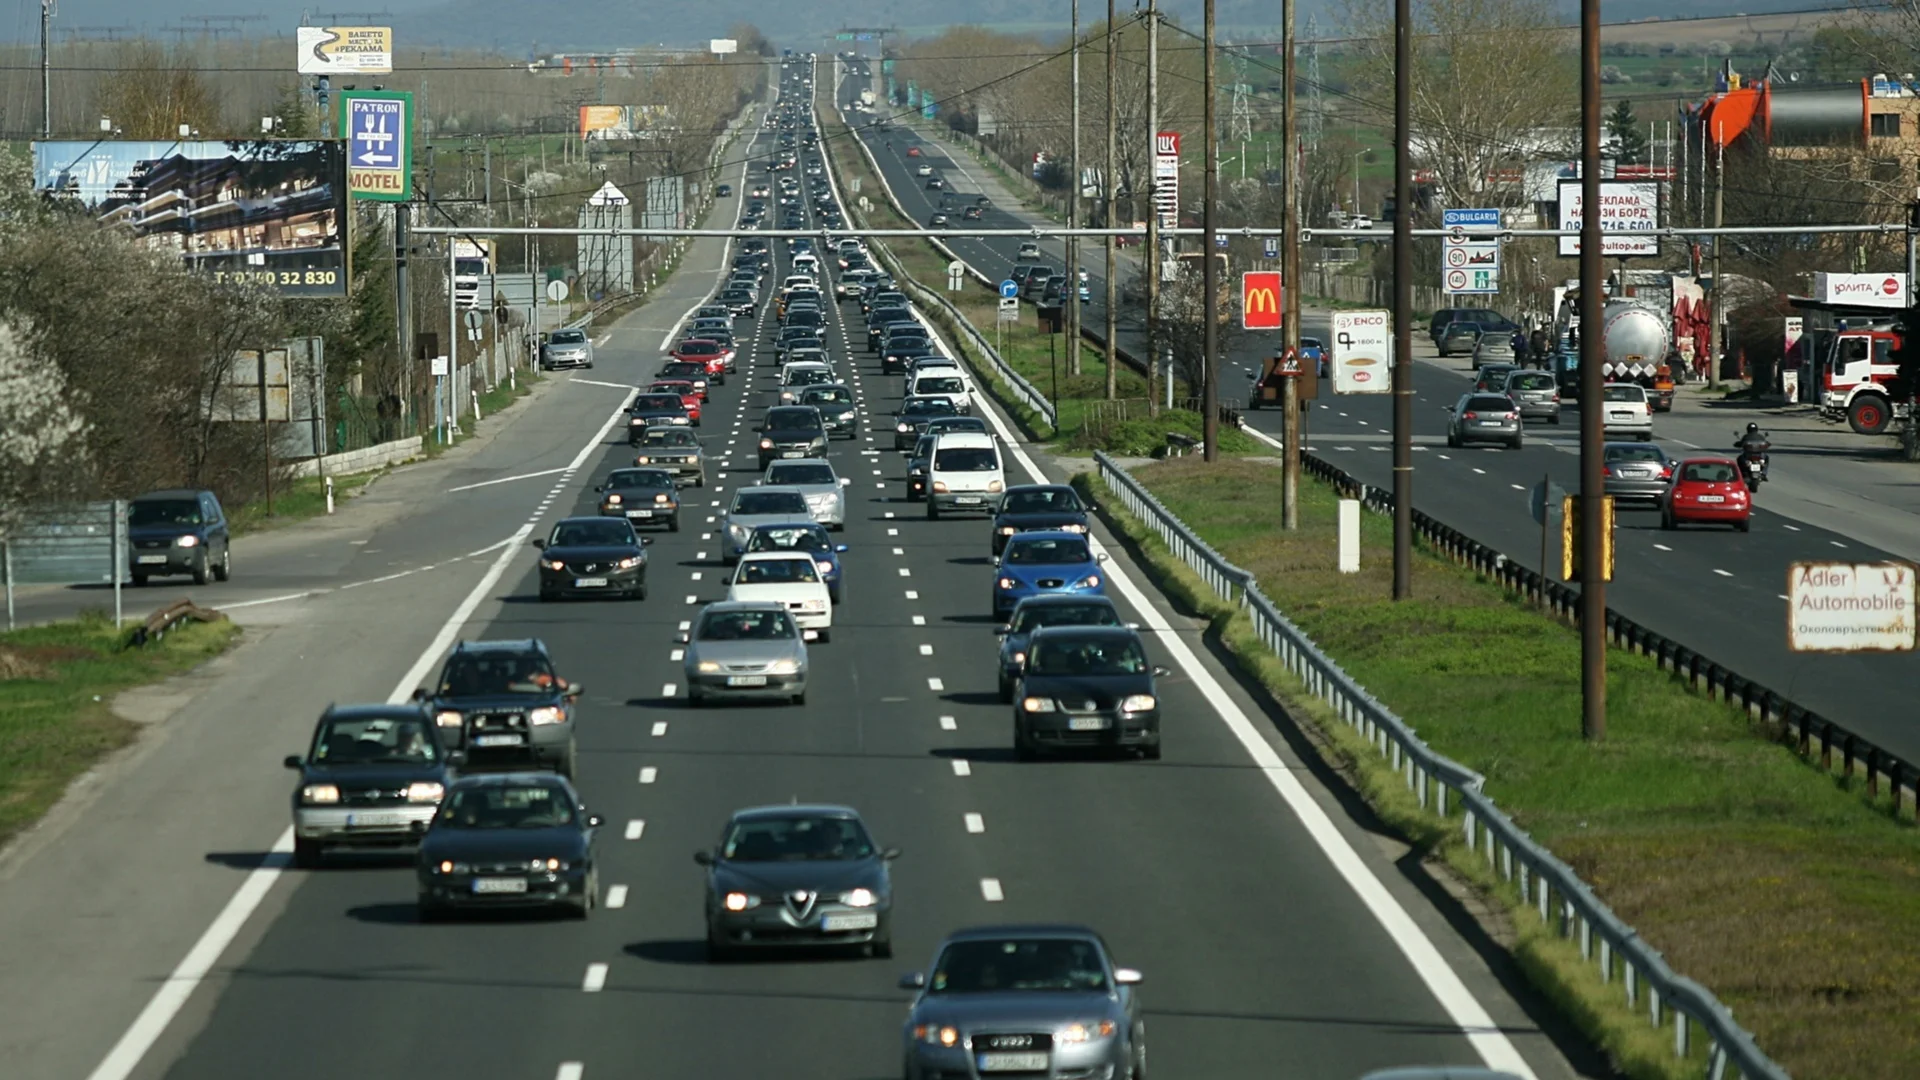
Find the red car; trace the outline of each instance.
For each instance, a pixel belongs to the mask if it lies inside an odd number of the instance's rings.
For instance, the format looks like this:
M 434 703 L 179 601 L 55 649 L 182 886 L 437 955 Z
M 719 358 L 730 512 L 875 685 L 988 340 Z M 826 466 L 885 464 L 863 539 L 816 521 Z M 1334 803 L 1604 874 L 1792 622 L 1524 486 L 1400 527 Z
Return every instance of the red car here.
M 656 377 L 660 379 L 689 381 L 702 402 L 709 399 L 707 365 L 701 361 L 672 361 L 662 366 Z
M 717 342 L 704 339 L 688 339 L 680 342 L 670 354 L 675 361 L 699 363 L 704 364 L 710 380 L 715 384 L 724 384 L 725 375 L 729 368 L 731 350 Z
M 1750 531 L 1752 507 L 1749 493 L 1737 462 L 1723 458 L 1691 458 L 1677 462 L 1673 481 L 1661 498 L 1661 528 L 1671 530 L 1688 523 L 1728 524 L 1742 532 Z
M 661 379 L 651 383 L 646 392 L 654 394 L 675 394 L 679 395 L 692 423 L 697 426 L 700 422 L 701 410 L 701 393 L 689 379 Z
M 907 153 L 907 157 L 921 157 L 921 152 L 917 146 L 908 148 Z

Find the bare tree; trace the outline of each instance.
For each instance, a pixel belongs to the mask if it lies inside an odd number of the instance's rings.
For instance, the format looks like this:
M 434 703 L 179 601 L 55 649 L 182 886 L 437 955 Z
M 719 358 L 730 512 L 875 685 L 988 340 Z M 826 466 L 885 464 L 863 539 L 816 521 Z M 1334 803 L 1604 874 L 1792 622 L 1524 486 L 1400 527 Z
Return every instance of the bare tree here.
M 33 502 L 64 492 L 74 461 L 84 454 L 85 422 L 69 404 L 65 376 L 57 366 L 31 348 L 29 338 L 8 321 L 0 320 L 0 532 L 17 512 Z
M 95 93 L 98 114 L 109 117 L 128 139 L 174 139 L 183 125 L 213 138 L 224 133 L 220 95 L 195 67 L 192 55 L 168 50 L 156 44 L 142 43 L 117 69 L 105 75 Z

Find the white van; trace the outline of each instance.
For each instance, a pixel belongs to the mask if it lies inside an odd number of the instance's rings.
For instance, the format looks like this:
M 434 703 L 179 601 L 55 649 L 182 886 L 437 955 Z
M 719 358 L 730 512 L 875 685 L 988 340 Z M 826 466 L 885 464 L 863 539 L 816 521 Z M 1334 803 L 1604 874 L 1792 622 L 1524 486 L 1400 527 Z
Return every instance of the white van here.
M 809 252 L 794 256 L 791 262 L 792 270 L 795 275 L 803 274 L 813 281 L 818 281 L 820 266 L 818 258 Z
M 906 390 L 906 397 L 933 396 L 948 398 L 958 412 L 969 413 L 971 403 L 968 391 L 968 384 L 964 374 L 956 365 L 920 367 L 913 372 Z
M 948 432 L 937 436 L 927 467 L 927 519 L 937 519 L 943 511 L 997 515 L 1005 488 L 1002 462 L 993 435 L 980 432 Z

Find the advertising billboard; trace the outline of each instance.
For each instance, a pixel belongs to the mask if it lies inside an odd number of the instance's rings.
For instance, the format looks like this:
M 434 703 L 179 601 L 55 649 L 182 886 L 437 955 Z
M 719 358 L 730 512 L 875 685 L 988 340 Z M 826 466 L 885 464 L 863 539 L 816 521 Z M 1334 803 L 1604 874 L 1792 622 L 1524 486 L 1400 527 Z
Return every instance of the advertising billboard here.
M 1916 646 L 1916 567 L 1903 562 L 1865 563 L 1794 562 L 1788 573 L 1789 645 L 1794 652 L 1820 652 L 1912 651 Z
M 1156 132 L 1154 161 L 1152 170 L 1153 188 L 1152 199 L 1162 228 L 1172 228 L 1178 225 L 1180 162 L 1180 132 Z
M 1390 391 L 1393 347 L 1390 313 L 1383 310 L 1367 311 L 1337 311 L 1332 314 L 1332 345 L 1329 356 L 1329 368 L 1337 394 L 1385 393 Z
M 1659 228 L 1659 183 L 1602 180 L 1600 184 L 1601 229 L 1605 232 L 1653 232 Z M 1582 203 L 1582 180 L 1563 180 L 1558 183 L 1558 228 L 1562 230 L 1580 230 L 1584 217 Z M 1654 256 L 1659 254 L 1659 242 L 1657 237 L 1607 236 L 1603 238 L 1603 254 L 1610 257 Z M 1579 236 L 1560 236 L 1559 255 L 1568 256 L 1580 254 Z
M 299 74 L 323 75 L 346 74 L 383 74 L 392 72 L 393 43 L 391 27 L 298 27 L 297 32 L 297 70 Z
M 656 137 L 656 129 L 667 119 L 667 108 L 661 105 L 622 106 L 610 105 L 581 105 L 580 110 L 580 134 L 582 138 L 607 140 L 622 139 L 650 139 Z
M 346 141 L 346 183 L 348 194 L 355 199 L 397 202 L 412 198 L 410 161 L 412 98 L 408 92 L 345 90 L 338 94 L 336 126 Z
M 177 252 L 190 269 L 211 274 L 217 281 L 272 289 L 286 296 L 344 297 L 348 290 L 345 156 L 340 142 L 258 140 L 215 142 L 85 140 L 34 143 L 35 188 L 80 203 L 104 225 L 123 228 L 155 249 Z
M 1264 271 L 1242 273 L 1242 321 L 1244 329 L 1253 330 L 1281 329 L 1282 324 L 1281 275 L 1277 272 Z
M 1907 307 L 1909 285 L 1906 273 L 1839 273 L 1817 272 L 1815 276 L 1815 298 L 1825 303 L 1898 309 Z

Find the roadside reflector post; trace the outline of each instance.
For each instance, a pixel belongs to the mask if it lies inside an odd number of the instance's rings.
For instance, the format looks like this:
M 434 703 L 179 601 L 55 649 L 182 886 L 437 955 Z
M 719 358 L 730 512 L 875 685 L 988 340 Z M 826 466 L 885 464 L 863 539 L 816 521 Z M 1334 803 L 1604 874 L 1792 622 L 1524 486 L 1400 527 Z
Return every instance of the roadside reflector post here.
M 1338 568 L 1341 573 L 1358 573 L 1360 569 L 1360 540 L 1361 502 L 1356 499 L 1340 499 L 1338 509 Z
M 335 511 L 334 480 L 330 477 L 326 477 L 324 481 L 326 513 L 331 516 Z

